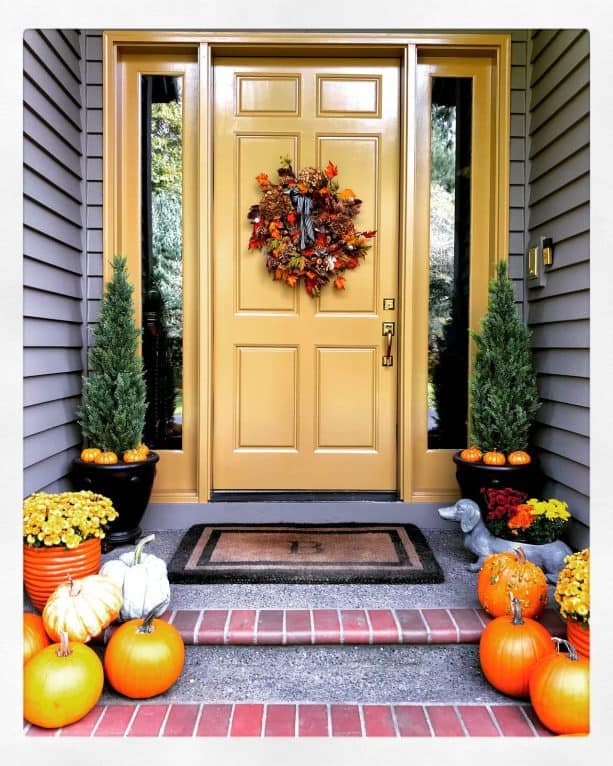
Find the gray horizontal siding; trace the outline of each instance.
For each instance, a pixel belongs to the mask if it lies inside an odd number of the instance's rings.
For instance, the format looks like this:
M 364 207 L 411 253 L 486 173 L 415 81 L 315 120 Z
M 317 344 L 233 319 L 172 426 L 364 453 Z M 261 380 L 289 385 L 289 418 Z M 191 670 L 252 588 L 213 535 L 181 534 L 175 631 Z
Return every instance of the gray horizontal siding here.
M 83 351 L 84 192 L 83 87 L 82 38 L 76 30 L 28 30 L 24 35 L 24 137 L 23 144 L 24 236 L 23 357 L 24 393 L 24 494 L 51 488 L 55 491 L 68 486 L 66 478 L 72 458 L 79 452 L 81 437 L 74 415 L 80 398 Z
M 547 272 L 544 287 L 527 289 L 527 319 L 533 332 L 532 343 L 542 405 L 537 417 L 534 439 L 547 480 L 546 493 L 566 500 L 575 519 L 589 527 L 589 225 L 589 34 L 584 30 L 544 30 L 531 33 L 528 49 L 528 152 L 527 236 L 530 243 L 536 243 L 541 236 L 552 236 L 554 247 L 554 264 Z M 586 544 L 587 532 L 576 524 L 572 540 L 577 544 Z
M 101 32 L 88 30 L 85 38 L 86 70 L 86 141 L 88 162 L 87 167 L 86 221 L 87 235 L 87 307 L 88 339 L 91 339 L 91 332 L 99 314 L 102 291 L 102 223 L 103 209 L 102 160 L 103 156 L 102 143 L 102 39 Z

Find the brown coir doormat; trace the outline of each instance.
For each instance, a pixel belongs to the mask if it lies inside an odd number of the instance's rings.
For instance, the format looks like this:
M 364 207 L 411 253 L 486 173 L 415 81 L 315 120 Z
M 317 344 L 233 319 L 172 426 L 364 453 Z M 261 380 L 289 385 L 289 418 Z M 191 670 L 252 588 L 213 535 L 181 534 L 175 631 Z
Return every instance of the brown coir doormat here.
M 413 525 L 366 525 L 362 524 L 310 525 L 200 525 L 191 526 L 184 536 L 168 567 L 169 578 L 172 583 L 195 584 L 222 582 L 253 583 L 439 583 L 444 580 L 443 573 L 420 530 Z

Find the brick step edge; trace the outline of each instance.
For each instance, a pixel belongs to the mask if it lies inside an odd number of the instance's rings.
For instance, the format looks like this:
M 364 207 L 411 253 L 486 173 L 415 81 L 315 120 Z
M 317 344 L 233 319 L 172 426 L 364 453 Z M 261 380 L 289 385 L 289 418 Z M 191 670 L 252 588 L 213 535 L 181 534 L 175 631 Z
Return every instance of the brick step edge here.
M 555 736 L 540 723 L 532 707 L 528 703 L 462 704 L 363 704 L 265 703 L 242 702 L 221 704 L 209 703 L 144 703 L 98 705 L 78 722 L 63 728 L 47 729 L 24 723 L 24 735 L 32 737 L 87 737 L 106 736 L 129 737 L 207 737 L 461 737 L 546 737 Z
M 254 645 L 258 646 L 315 645 L 448 644 L 478 643 L 483 629 L 492 618 L 479 608 L 367 609 L 336 609 L 315 608 L 309 609 L 237 609 L 169 610 L 160 616 L 178 629 L 186 645 Z M 545 609 L 539 620 L 554 636 L 566 637 L 566 627 L 557 610 Z M 93 643 L 106 643 L 118 626 L 112 625 Z

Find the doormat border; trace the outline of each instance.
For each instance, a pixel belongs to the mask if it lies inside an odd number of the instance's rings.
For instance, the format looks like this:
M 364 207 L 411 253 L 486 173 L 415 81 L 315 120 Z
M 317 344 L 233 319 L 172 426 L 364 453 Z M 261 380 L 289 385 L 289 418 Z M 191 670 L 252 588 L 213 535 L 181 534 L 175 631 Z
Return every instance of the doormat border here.
M 176 584 L 191 584 L 195 585 L 212 583 L 263 584 L 436 584 L 444 582 L 444 573 L 420 529 L 413 524 L 375 523 L 344 523 L 322 524 L 279 523 L 275 524 L 226 524 L 202 523 L 191 526 L 182 538 L 168 566 L 169 582 Z M 300 564 L 291 569 L 280 570 L 271 565 L 271 569 L 263 571 L 242 572 L 224 570 L 222 564 L 206 572 L 185 571 L 185 566 L 205 527 L 223 530 L 244 527 L 245 531 L 255 527 L 265 527 L 282 530 L 291 529 L 309 530 L 309 528 L 321 530 L 350 529 L 367 531 L 374 528 L 403 528 L 409 537 L 422 564 L 424 569 L 411 569 L 407 568 L 394 570 L 382 564 L 379 572 L 360 571 L 358 564 L 352 573 L 349 565 L 338 565 L 338 571 L 323 571 Z

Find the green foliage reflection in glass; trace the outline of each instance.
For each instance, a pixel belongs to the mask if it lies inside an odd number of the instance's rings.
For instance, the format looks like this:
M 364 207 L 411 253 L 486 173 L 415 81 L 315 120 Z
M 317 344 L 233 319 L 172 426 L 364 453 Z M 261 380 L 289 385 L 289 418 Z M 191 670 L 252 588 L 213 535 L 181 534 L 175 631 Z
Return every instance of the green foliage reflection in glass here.
M 467 435 L 468 382 L 468 300 L 470 241 L 470 194 L 472 85 L 468 78 L 433 78 L 432 87 L 431 124 L 430 235 L 429 281 L 428 376 L 428 449 L 457 448 L 465 445 Z
M 168 449 L 182 449 L 183 360 L 182 355 L 183 329 L 183 237 L 182 233 L 183 129 L 182 79 L 162 76 L 144 76 L 142 87 L 146 120 L 142 130 L 149 130 L 148 136 L 143 135 L 143 145 L 149 140 L 149 157 L 145 159 L 149 166 L 144 169 L 144 187 L 143 208 L 150 217 L 143 229 L 143 354 L 146 367 L 150 403 L 146 425 L 146 437 L 152 446 Z

